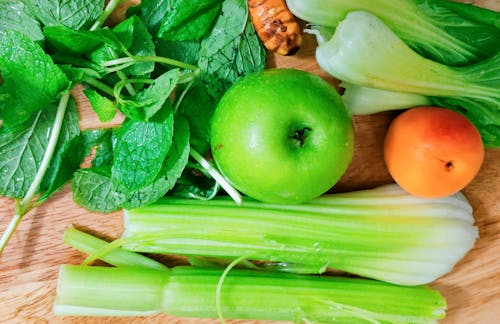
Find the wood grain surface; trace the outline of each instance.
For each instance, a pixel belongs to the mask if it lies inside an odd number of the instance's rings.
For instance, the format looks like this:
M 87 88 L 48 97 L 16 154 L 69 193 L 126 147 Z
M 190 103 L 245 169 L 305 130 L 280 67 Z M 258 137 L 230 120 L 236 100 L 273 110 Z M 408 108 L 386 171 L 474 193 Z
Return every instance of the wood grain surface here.
M 89 212 L 78 206 L 72 200 L 70 188 L 67 186 L 47 203 L 31 211 L 23 220 L 0 258 L 0 323 L 180 323 L 213 324 L 219 322 L 214 319 L 189 319 L 172 317 L 164 314 L 145 318 L 141 317 L 124 318 L 106 317 L 55 317 L 51 310 L 56 291 L 57 272 L 60 264 L 78 264 L 84 259 L 84 255 L 62 244 L 62 235 L 67 226 L 74 224 L 107 239 L 117 238 L 122 230 L 121 213 L 102 214 Z M 440 323 L 449 324 L 500 324 L 500 150 L 487 150 L 484 163 L 477 177 L 463 190 L 474 209 L 474 217 L 479 230 L 480 237 L 475 246 L 456 266 L 453 271 L 431 284 L 446 297 L 448 304 L 447 317 Z M 389 122 L 397 113 L 392 112 L 354 118 L 356 134 L 356 143 L 353 161 L 343 178 L 333 189 L 337 192 L 367 188 L 392 181 L 385 167 L 382 157 L 382 141 Z M 292 67 L 317 73 L 333 85 L 337 85 L 336 81 L 321 70 L 314 60 L 315 39 L 306 36 L 304 45 L 295 57 L 277 57 L 270 54 L 268 67 Z M 95 115 L 86 104 L 81 104 L 80 111 L 82 128 L 113 125 L 120 122 L 121 116 L 106 125 L 99 124 Z M 4 231 L 14 211 L 13 200 L 0 197 L 0 232 Z M 500 5 L 498 0 L 475 1 L 479 5 L 498 9 Z M 263 324 L 272 322 L 232 320 L 227 323 Z M 75 90 L 75 95 L 82 100 L 81 93 Z

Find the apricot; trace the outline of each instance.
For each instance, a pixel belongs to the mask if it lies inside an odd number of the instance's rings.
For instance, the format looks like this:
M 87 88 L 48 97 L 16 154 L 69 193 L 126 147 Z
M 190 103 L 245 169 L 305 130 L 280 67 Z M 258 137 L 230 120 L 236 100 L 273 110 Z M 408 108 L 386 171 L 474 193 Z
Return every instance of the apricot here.
M 480 134 L 473 124 L 465 117 L 459 113 L 448 109 L 435 107 L 417 107 L 403 112 L 392 121 L 387 131 L 384 143 L 384 157 L 386 165 L 395 182 L 408 192 L 416 196 L 433 198 L 451 195 L 461 190 L 470 183 L 479 171 L 484 157 L 484 147 Z

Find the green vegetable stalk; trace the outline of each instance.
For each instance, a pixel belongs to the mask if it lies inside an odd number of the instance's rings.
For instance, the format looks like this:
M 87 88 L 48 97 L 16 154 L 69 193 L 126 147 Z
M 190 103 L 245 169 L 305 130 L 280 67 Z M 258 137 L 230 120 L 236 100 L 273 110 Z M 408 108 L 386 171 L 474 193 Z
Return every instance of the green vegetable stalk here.
M 479 130 L 486 146 L 500 147 L 500 116 L 499 112 L 500 102 L 500 54 L 474 64 L 461 67 L 450 67 L 425 58 L 412 50 L 386 25 L 374 15 L 366 12 L 359 11 L 350 13 L 339 25 L 331 39 L 322 43 L 317 47 L 316 56 L 319 65 L 326 71 L 335 77 L 347 83 L 389 91 L 410 93 L 430 97 L 430 101 L 443 107 L 452 108 L 464 114 Z
M 77 266 L 63 265 L 60 270 L 56 297 L 53 308 L 55 315 L 131 316 L 143 316 L 164 312 L 175 316 L 205 318 L 220 318 L 289 321 L 312 323 L 435 323 L 445 315 L 446 304 L 444 298 L 436 291 L 423 286 L 415 287 L 404 287 L 367 279 L 298 275 L 233 269 L 227 273 L 220 270 L 189 267 L 177 267 L 167 271 L 159 271 L 150 269 Z
M 369 12 L 378 17 L 408 45 L 424 56 L 447 65 L 464 65 L 490 57 L 498 53 L 498 46 L 500 42 L 499 13 L 467 4 L 443 0 L 287 0 L 287 4 L 293 14 L 313 24 L 325 27 L 335 28 L 351 11 L 362 11 Z
M 359 275 L 398 284 L 409 285 L 425 284 L 448 272 L 472 247 L 477 237 L 477 229 L 473 224 L 472 209 L 462 194 L 439 199 L 426 199 L 414 197 L 406 193 L 395 184 L 374 189 L 349 193 L 325 195 L 308 203 L 299 205 L 289 205 L 262 203 L 246 199 L 239 207 L 231 199 L 219 198 L 208 201 L 166 198 L 150 206 L 124 211 L 124 232 L 122 237 L 89 257 L 86 262 L 99 258 L 119 245 L 131 251 L 231 258 L 245 257 L 250 260 L 261 260 L 270 261 L 263 266 L 275 270 L 299 273 L 321 273 L 331 267 Z

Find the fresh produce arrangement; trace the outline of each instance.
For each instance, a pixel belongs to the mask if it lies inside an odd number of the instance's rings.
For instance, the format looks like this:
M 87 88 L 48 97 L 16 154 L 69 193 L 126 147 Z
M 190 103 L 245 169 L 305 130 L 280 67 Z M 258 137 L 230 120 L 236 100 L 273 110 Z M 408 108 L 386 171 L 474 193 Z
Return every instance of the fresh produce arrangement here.
M 103 240 L 89 233 L 100 228 L 81 230 L 70 221 L 60 241 L 88 255 L 79 265 L 61 262 L 53 306 L 55 316 L 148 316 L 160 313 L 192 318 L 269 320 L 308 323 L 435 323 L 446 316 L 447 301 L 432 283 L 450 272 L 476 244 L 479 233 L 471 203 L 462 192 L 480 171 L 487 150 L 500 148 L 500 12 L 443 0 L 352 1 L 316 0 L 246 1 L 242 0 L 162 1 L 95 0 L 37 1 L 7 0 L 0 2 L 0 195 L 14 200 L 15 212 L 0 237 L 1 254 L 25 215 L 37 207 L 45 206 L 63 187 L 70 186 L 73 202 L 90 212 L 105 215 L 114 211 L 123 214 L 123 231 L 120 238 Z M 348 192 L 331 192 L 356 158 L 355 115 L 371 114 L 398 109 L 385 135 L 383 160 L 394 183 Z M 268 55 L 300 56 L 304 32 L 316 36 L 315 61 L 324 72 L 340 81 L 341 92 L 315 73 L 296 68 L 269 68 Z M 102 126 L 83 128 L 76 94 L 82 94 Z M 162 260 L 170 255 L 185 260 L 182 266 L 172 266 Z M 118 20 L 111 18 L 124 5 Z

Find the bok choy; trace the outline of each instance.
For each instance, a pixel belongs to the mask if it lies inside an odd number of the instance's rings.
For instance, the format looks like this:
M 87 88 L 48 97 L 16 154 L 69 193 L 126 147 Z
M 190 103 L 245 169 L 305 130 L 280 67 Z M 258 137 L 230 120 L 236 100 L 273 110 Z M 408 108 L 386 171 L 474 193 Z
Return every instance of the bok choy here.
M 322 42 L 316 49 L 316 58 L 318 63 L 325 71 L 344 82 L 361 86 L 390 91 L 410 93 L 429 97 L 431 103 L 443 107 L 454 109 L 464 114 L 478 129 L 482 136 L 485 146 L 494 147 L 500 146 L 500 52 L 490 58 L 471 65 L 460 67 L 452 67 L 435 62 L 420 55 L 407 46 L 391 29 L 375 16 L 366 11 L 350 12 L 338 26 L 333 36 L 327 41 Z
M 339 194 L 328 194 L 304 204 L 296 205 L 272 204 L 246 200 L 237 208 L 231 200 L 222 197 L 207 201 L 188 200 L 168 197 L 150 206 L 124 211 L 124 230 L 122 237 L 89 257 L 86 262 L 98 258 L 119 245 L 130 251 L 228 258 L 241 258 L 268 261 L 264 266 L 273 270 L 298 273 L 322 273 L 330 267 L 359 275 L 393 283 L 407 285 L 425 284 L 448 272 L 472 247 L 478 235 L 477 228 L 473 225 L 472 208 L 461 193 L 449 197 L 437 199 L 424 199 L 409 195 L 396 185 L 392 184 L 373 189 Z
M 351 11 L 362 11 L 369 12 L 378 17 L 406 43 L 412 48 L 424 56 L 447 65 L 464 65 L 487 58 L 498 53 L 498 44 L 500 44 L 500 13 L 467 4 L 443 0 L 286 0 L 288 7 L 294 15 L 314 25 L 325 27 L 335 28 L 346 16 Z
M 248 319 L 290 321 L 309 323 L 435 323 L 445 315 L 446 302 L 438 292 L 424 286 L 414 287 L 405 287 L 367 279 L 297 275 L 234 269 L 226 274 L 221 270 L 190 267 L 176 267 L 168 271 L 123 267 L 74 266 L 64 265 L 60 270 L 56 297 L 53 308 L 55 315 L 142 316 L 165 312 L 171 315 L 186 317 Z

